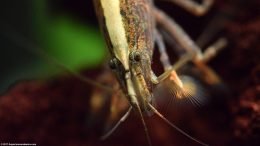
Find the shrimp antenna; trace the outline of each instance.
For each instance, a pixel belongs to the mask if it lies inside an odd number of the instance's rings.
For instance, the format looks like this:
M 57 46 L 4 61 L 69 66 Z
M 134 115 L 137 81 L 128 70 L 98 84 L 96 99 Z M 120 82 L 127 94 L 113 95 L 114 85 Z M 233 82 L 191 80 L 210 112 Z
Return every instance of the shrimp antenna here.
M 52 65 L 54 65 L 62 69 L 68 73 L 79 79 L 81 81 L 93 86 L 95 86 L 110 92 L 113 92 L 113 89 L 107 86 L 100 84 L 95 81 L 80 74 L 72 70 L 68 67 L 59 61 L 42 50 L 41 48 L 34 44 L 30 41 L 24 36 L 20 35 L 12 29 L 7 25 L 4 25 L 3 30 L 4 33 L 7 38 L 17 44 L 21 47 L 27 50 L 28 52 L 36 54 L 38 56 L 47 62 Z
M 189 135 L 189 134 L 182 130 L 177 126 L 171 122 L 166 118 L 154 107 L 149 102 L 148 105 L 154 113 L 158 116 L 169 125 L 178 131 L 182 134 L 189 138 L 190 139 L 204 146 L 208 146 L 208 144 L 204 143 L 197 139 Z
M 130 106 L 130 108 L 128 110 L 120 119 L 115 125 L 114 127 L 110 129 L 107 133 L 100 137 L 101 140 L 104 140 L 108 138 L 120 125 L 122 123 L 127 119 L 132 110 L 132 106 Z
M 145 122 L 141 109 L 138 103 L 136 103 L 136 106 L 141 119 L 144 129 L 147 141 L 148 141 L 148 145 L 151 146 L 152 146 L 151 141 L 149 134 L 148 129 Z

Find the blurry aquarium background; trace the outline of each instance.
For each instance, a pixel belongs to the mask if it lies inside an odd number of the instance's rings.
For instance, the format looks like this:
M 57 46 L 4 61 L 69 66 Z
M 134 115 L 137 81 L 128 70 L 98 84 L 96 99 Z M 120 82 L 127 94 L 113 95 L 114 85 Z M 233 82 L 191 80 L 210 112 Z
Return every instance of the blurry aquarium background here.
M 121 145 L 146 145 L 144 131 L 138 114 L 132 114 L 117 130 L 110 139 L 103 141 L 99 139 L 110 115 L 110 106 L 110 100 L 122 106 L 122 104 L 104 92 L 107 98 L 101 98 L 109 103 L 102 107 L 99 114 L 90 114 L 92 109 L 91 94 L 89 86 L 75 78 L 68 75 L 61 69 L 47 62 L 33 51 L 38 49 L 43 50 L 50 56 L 55 58 L 71 69 L 90 76 L 97 76 L 100 72 L 99 68 L 105 61 L 107 54 L 102 36 L 100 33 L 91 0 L 2 0 L 0 4 L 0 42 L 1 46 L 0 61 L 0 142 L 11 142 L 20 143 L 34 142 L 38 145 L 63 145 L 67 146 L 76 145 L 102 146 Z M 227 88 L 219 85 L 206 88 L 213 94 L 208 104 L 198 107 L 182 107 L 170 108 L 165 113 L 166 117 L 186 132 L 210 145 L 233 146 L 259 146 L 260 132 L 260 102 L 259 98 L 260 84 L 260 47 L 259 43 L 260 29 L 259 13 L 260 1 L 256 0 L 247 1 L 241 0 L 215 0 L 215 4 L 209 14 L 199 18 L 195 17 L 178 6 L 163 2 L 155 4 L 176 20 L 194 40 L 198 40 L 203 33 L 207 31 L 207 27 L 212 25 L 217 34 L 213 37 L 212 32 L 209 33 L 212 41 L 224 36 L 228 38 L 230 44 L 208 64 L 222 79 Z M 158 116 L 148 117 L 146 121 L 153 145 L 186 145 L 190 146 L 199 145 L 166 125 Z M 106 75 L 94 78 L 98 80 L 102 77 L 108 79 Z M 221 27 L 217 31 L 214 26 Z M 102 93 L 99 88 L 96 93 Z M 211 43 L 204 41 L 207 46 Z M 114 80 L 107 80 L 112 84 Z M 217 25 L 222 22 L 222 27 Z M 170 52 L 173 58 L 175 54 Z M 23 47 L 29 47 L 29 50 Z
M 1 46 L 0 61 L 0 93 L 2 93 L 10 87 L 20 80 L 44 78 L 47 78 L 61 71 L 58 67 L 50 64 L 36 53 L 32 51 L 38 48 L 45 51 L 50 56 L 52 56 L 71 69 L 76 71 L 96 67 L 102 63 L 106 55 L 105 45 L 101 34 L 98 29 L 95 14 L 92 6 L 92 2 L 88 0 L 76 0 L 74 1 L 68 0 L 5 0 L 1 2 L 0 15 L 1 19 L 0 24 L 0 42 Z M 29 50 L 24 46 L 29 46 Z

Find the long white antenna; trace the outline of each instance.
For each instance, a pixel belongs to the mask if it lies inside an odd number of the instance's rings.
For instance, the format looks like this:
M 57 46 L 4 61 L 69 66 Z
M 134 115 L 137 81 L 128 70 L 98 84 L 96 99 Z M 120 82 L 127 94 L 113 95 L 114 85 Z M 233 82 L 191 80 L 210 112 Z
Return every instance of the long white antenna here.
M 151 140 L 149 134 L 148 129 L 144 120 L 144 118 L 142 112 L 138 103 L 136 103 L 136 106 L 141 119 L 144 129 L 147 141 L 149 146 L 152 146 Z
M 182 130 L 167 119 L 154 107 L 149 103 L 148 104 L 149 106 L 154 113 L 162 119 L 169 125 L 184 135 L 190 139 L 204 146 L 208 146 L 208 144 L 206 144 L 195 138 L 191 136 Z
M 111 129 L 104 135 L 99 139 L 104 140 L 106 139 L 118 128 L 121 123 L 125 121 L 131 112 L 132 110 L 132 106 L 130 106 L 130 108 L 128 110 L 121 118 L 112 129 Z

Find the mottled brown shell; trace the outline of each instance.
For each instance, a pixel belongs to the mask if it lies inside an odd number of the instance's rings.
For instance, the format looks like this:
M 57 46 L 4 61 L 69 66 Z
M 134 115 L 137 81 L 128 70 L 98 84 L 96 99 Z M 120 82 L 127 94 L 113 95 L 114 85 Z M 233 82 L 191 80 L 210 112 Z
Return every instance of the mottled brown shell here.
M 153 18 L 151 10 L 152 6 L 152 2 L 149 0 L 119 0 L 120 2 L 120 13 L 122 17 L 124 25 L 126 32 L 126 36 L 128 44 L 129 50 L 131 52 L 135 50 L 142 52 L 148 53 L 150 58 L 152 57 L 152 53 L 154 45 L 154 29 L 155 25 L 154 18 Z M 106 42 L 112 56 L 114 56 L 112 49 L 113 49 L 113 46 L 109 37 L 107 29 L 105 25 L 105 17 L 104 17 L 102 8 L 100 2 L 100 0 L 94 0 L 96 11 L 99 21 L 100 26 L 106 40 Z

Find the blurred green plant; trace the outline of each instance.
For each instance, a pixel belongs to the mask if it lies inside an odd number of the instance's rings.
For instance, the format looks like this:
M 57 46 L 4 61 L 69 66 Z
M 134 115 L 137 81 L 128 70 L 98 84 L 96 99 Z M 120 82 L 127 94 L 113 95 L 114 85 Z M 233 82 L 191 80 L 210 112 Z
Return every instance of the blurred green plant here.
M 104 59 L 106 52 L 104 43 L 101 35 L 97 28 L 90 25 L 87 25 L 80 22 L 68 15 L 64 14 L 55 15 L 55 18 L 49 15 L 48 8 L 47 0 L 38 0 L 34 2 L 34 16 L 35 29 L 39 36 L 39 41 L 41 42 L 47 53 L 61 61 L 64 64 L 74 70 L 93 67 L 99 65 Z
M 54 65 L 50 65 L 40 57 L 33 51 L 29 51 L 25 49 L 27 45 L 24 46 L 23 43 L 30 45 L 30 43 L 34 44 L 42 49 L 50 56 L 55 58 L 72 70 L 77 70 L 92 68 L 101 64 L 104 60 L 106 55 L 106 51 L 103 39 L 97 27 L 82 22 L 76 18 L 72 17 L 69 13 L 62 13 L 51 15 L 50 9 L 50 5 L 51 0 L 25 0 L 23 1 L 16 0 L 12 1 L 8 1 L 4 2 L 1 8 L 3 17 L 1 17 L 4 24 L 10 25 L 10 28 L 17 32 L 17 35 L 21 37 L 13 40 L 7 38 L 1 34 L 0 40 L 3 50 L 1 56 L 0 88 L 0 93 L 5 92 L 11 85 L 23 80 L 31 79 L 48 78 L 62 71 Z M 25 38 L 29 42 L 24 42 L 20 44 L 15 43 L 21 41 Z M 58 3 L 63 1 L 54 1 Z M 86 4 L 86 10 L 88 7 Z

